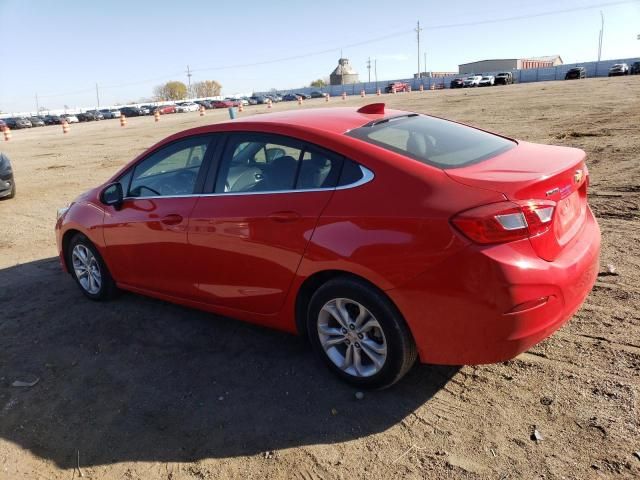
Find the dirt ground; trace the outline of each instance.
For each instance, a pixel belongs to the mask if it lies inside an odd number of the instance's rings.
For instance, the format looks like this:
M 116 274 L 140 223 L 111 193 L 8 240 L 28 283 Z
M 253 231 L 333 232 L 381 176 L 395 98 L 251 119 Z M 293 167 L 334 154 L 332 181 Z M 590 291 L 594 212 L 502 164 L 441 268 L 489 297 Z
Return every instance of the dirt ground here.
M 65 137 L 58 126 L 13 132 L 13 139 L 0 145 L 13 161 L 19 195 L 13 200 L 0 202 L 0 479 L 68 479 L 82 477 L 90 479 L 359 478 L 417 478 L 568 479 L 640 478 L 639 392 L 640 371 L 640 76 L 383 96 L 390 106 L 447 117 L 525 140 L 584 148 L 591 174 L 590 201 L 604 233 L 600 277 L 583 307 L 561 331 L 511 362 L 477 367 L 416 366 L 404 380 L 385 392 L 367 392 L 362 400 L 355 399 L 355 390 L 338 381 L 314 357 L 303 339 L 130 294 L 104 304 L 87 301 L 57 263 L 53 229 L 56 210 L 81 192 L 107 179 L 116 169 L 159 139 L 181 129 L 224 119 L 227 111 L 166 115 L 155 125 L 153 117 L 131 118 L 124 129 L 114 120 L 75 125 Z M 276 104 L 273 110 L 359 105 L 376 99 L 310 100 L 304 106 Z M 39 382 L 31 388 L 11 387 L 13 381 L 37 376 Z M 265 106 L 248 107 L 242 115 L 268 112 Z M 607 265 L 615 266 L 616 275 L 607 274 Z M 535 428 L 543 440 L 531 440 Z

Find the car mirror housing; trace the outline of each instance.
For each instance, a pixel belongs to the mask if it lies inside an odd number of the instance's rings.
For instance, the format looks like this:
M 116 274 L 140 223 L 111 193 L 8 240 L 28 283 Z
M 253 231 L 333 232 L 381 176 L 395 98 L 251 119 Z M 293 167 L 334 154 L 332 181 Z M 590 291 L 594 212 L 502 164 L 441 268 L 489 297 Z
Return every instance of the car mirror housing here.
M 115 182 L 108 185 L 104 188 L 100 194 L 100 201 L 106 205 L 113 206 L 116 210 L 120 210 L 124 198 L 122 185 L 118 182 Z

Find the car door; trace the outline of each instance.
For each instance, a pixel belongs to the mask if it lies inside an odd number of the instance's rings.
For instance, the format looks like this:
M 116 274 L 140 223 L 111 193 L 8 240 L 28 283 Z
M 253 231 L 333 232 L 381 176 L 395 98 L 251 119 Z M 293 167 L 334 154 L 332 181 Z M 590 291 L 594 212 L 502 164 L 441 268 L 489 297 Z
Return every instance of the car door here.
M 280 310 L 319 216 L 334 192 L 342 163 L 342 157 L 287 137 L 254 133 L 229 134 L 224 146 L 219 148 L 218 176 L 207 179 L 206 192 L 199 198 L 192 214 L 188 234 L 198 274 L 198 287 L 200 298 L 208 303 L 232 309 L 272 315 Z
M 199 135 L 175 141 L 152 152 L 139 161 L 120 178 L 125 198 L 120 208 L 107 207 L 103 227 L 110 269 L 116 281 L 131 287 L 184 298 L 192 298 L 196 290 L 192 264 L 188 255 L 187 230 L 190 216 L 205 178 L 214 136 L 210 135 Z

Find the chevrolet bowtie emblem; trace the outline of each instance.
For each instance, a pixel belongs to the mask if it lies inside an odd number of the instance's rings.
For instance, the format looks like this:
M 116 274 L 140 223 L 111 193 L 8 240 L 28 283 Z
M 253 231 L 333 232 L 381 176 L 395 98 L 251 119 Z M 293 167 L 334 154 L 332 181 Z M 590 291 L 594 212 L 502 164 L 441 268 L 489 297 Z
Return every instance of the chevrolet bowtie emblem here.
M 573 177 L 574 181 L 574 183 L 579 184 L 581 181 L 583 177 L 583 171 L 581 170 L 576 170 Z

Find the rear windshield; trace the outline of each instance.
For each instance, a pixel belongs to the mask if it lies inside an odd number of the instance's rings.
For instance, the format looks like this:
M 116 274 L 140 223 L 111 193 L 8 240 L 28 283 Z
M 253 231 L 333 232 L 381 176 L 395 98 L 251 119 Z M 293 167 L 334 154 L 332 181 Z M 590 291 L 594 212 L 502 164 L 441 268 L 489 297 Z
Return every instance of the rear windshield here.
M 416 114 L 412 115 L 392 118 L 366 125 L 348 132 L 348 135 L 439 168 L 455 168 L 479 162 L 509 150 L 517 145 L 514 141 L 446 120 Z

